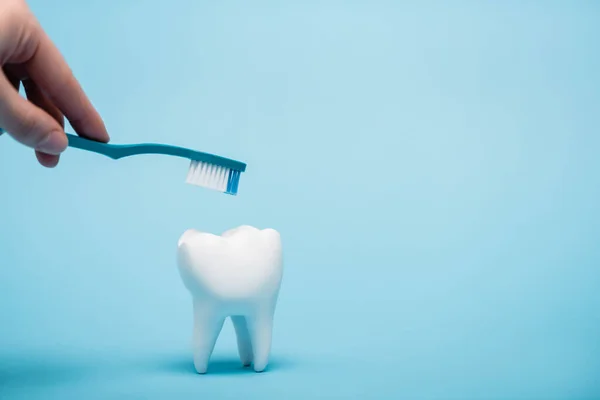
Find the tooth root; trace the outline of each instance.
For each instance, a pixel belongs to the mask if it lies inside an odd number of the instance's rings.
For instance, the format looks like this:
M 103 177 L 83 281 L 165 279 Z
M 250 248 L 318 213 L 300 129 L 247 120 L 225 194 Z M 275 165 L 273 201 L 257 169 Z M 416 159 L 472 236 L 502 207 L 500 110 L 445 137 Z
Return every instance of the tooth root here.
M 241 362 L 243 366 L 250 366 L 253 360 L 253 352 L 251 340 L 246 319 L 244 316 L 232 316 L 231 318 L 235 331 L 237 339 L 238 350 Z
M 262 311 L 251 317 L 246 319 L 253 350 L 253 367 L 256 372 L 263 372 L 268 363 L 271 347 L 273 323 L 273 312 Z
M 208 364 L 224 322 L 224 318 L 214 313 L 207 307 L 201 304 L 194 303 L 194 319 L 193 342 L 193 352 L 194 364 L 196 371 L 200 374 L 206 373 L 208 368 Z

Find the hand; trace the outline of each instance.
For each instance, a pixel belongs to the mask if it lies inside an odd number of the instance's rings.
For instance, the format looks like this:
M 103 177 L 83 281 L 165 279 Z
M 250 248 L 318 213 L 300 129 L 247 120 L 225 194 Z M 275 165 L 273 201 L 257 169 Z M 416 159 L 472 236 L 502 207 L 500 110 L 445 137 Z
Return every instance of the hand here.
M 67 147 L 68 141 L 64 131 L 64 117 L 66 117 L 77 134 L 97 141 L 108 142 L 109 136 L 102 120 L 85 94 L 61 54 L 46 34 L 24 0 L 0 0 L 0 126 L 10 135 L 19 142 L 34 149 L 38 160 L 45 167 L 55 167 L 59 160 L 59 156 Z M 27 99 L 19 95 L 20 83 L 23 83 Z

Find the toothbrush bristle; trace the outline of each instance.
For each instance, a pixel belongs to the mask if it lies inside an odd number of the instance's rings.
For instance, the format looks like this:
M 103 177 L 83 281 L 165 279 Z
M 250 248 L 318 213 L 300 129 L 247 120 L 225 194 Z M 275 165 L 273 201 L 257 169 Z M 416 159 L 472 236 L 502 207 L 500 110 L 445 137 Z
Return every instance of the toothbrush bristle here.
M 190 164 L 188 174 L 186 179 L 186 183 L 203 187 L 222 192 L 227 194 L 236 195 L 238 190 L 240 175 L 241 175 L 240 171 L 200 161 L 192 160 Z

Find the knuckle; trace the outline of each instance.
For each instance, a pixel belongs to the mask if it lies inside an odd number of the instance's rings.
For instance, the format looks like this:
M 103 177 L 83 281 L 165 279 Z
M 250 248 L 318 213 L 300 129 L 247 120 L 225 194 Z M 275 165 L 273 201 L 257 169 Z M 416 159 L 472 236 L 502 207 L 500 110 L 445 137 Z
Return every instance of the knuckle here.
M 43 138 L 43 134 L 40 128 L 40 123 L 37 117 L 35 112 L 33 108 L 28 107 L 23 113 L 20 118 L 18 122 L 17 132 L 19 133 L 22 139 L 26 144 L 30 146 L 34 146 L 38 145 Z

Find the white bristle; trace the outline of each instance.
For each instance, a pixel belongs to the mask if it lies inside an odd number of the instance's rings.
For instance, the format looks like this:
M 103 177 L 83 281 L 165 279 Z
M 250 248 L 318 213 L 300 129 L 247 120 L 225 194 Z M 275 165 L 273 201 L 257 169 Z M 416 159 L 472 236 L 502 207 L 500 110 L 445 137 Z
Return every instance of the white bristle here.
M 231 169 L 224 167 L 199 161 L 192 160 L 189 169 L 186 179 L 186 183 L 204 187 L 215 190 L 232 194 L 236 194 L 239 181 L 239 173 L 232 173 Z

